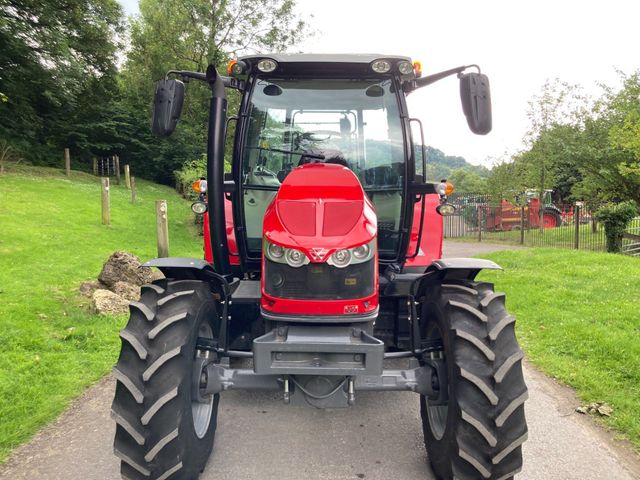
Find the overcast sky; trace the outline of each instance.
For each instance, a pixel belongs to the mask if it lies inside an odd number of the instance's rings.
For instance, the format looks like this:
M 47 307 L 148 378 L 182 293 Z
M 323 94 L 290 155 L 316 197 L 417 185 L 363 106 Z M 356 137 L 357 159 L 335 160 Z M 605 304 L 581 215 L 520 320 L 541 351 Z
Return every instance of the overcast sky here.
M 539 92 L 545 79 L 558 77 L 571 83 L 578 83 L 595 96 L 600 92 L 596 84 L 600 82 L 618 86 L 617 69 L 630 73 L 640 68 L 640 2 L 636 0 L 581 1 L 573 0 L 499 1 L 439 0 L 297 0 L 298 11 L 317 33 L 312 38 L 300 44 L 296 50 L 312 53 L 378 53 L 410 56 L 421 61 L 426 75 L 461 65 L 477 63 L 490 78 L 493 103 L 493 131 L 486 136 L 476 136 L 469 132 L 460 105 L 457 80 L 452 77 L 412 93 L 408 98 L 411 116 L 420 118 L 425 126 L 426 142 L 450 155 L 462 155 L 470 162 L 491 166 L 490 158 L 518 150 L 527 127 L 526 111 L 528 99 Z M 137 0 L 121 0 L 128 14 L 137 12 Z

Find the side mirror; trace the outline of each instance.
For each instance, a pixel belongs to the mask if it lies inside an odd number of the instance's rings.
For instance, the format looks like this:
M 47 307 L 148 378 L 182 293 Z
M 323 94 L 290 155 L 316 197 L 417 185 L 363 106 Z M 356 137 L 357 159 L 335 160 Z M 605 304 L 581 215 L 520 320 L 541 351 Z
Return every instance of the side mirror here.
M 460 76 L 460 92 L 463 111 L 467 119 L 468 124 L 471 131 L 476 134 L 484 135 L 490 132 L 492 128 L 492 116 L 489 80 L 486 75 L 478 73 L 468 73 Z
M 154 134 L 165 137 L 171 135 L 175 129 L 181 114 L 184 99 L 185 87 L 183 82 L 173 79 L 165 79 L 157 82 L 154 99 L 154 103 L 152 125 L 152 130 Z

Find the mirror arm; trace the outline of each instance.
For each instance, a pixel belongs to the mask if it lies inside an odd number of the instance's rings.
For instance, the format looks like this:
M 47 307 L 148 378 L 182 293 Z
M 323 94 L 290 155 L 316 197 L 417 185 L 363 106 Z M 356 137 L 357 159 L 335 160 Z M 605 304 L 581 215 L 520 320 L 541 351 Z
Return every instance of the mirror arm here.
M 469 68 L 477 68 L 479 74 L 480 72 L 481 74 L 479 65 L 472 64 L 472 65 L 461 66 L 441 72 L 424 77 L 418 78 L 412 82 L 409 91 L 413 91 L 414 90 L 434 83 L 445 78 L 455 74 L 460 74 Z
M 185 83 L 188 82 L 188 79 L 193 79 L 205 82 L 209 82 L 205 73 L 189 71 L 177 70 L 171 70 L 167 72 L 166 77 L 168 79 L 169 75 L 176 75 L 181 77 Z M 223 83 L 225 87 L 234 88 L 240 90 L 244 89 L 245 82 L 232 77 L 223 76 L 219 76 Z

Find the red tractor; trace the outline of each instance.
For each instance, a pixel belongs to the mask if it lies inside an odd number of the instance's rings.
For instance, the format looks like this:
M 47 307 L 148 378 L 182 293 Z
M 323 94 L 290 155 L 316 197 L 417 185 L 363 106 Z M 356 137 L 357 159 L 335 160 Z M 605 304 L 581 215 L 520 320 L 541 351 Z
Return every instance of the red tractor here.
M 561 211 L 558 207 L 553 204 L 551 197 L 552 190 L 546 190 L 543 197 L 542 208 L 538 192 L 532 191 L 526 191 L 522 196 L 526 207 L 525 228 L 539 228 L 542 222 L 544 228 L 555 228 L 561 226 L 563 222 L 563 218 L 567 218 L 567 215 L 572 215 L 571 211 L 567 212 Z M 485 206 L 484 210 L 485 220 L 485 226 L 487 230 L 498 230 L 507 231 L 522 228 L 522 207 L 515 205 L 507 200 L 503 199 L 499 206 Z
M 480 270 L 500 268 L 488 260 L 455 258 L 441 259 L 442 217 L 455 211 L 446 199 L 452 188 L 446 183 L 429 183 L 423 177 L 425 157 L 413 154 L 421 140 L 412 131 L 412 123 L 422 135 L 420 122 L 409 117 L 404 97 L 413 91 L 453 74 L 458 74 L 463 109 L 472 132 L 485 135 L 492 128 L 488 78 L 466 66 L 423 77 L 408 57 L 375 55 L 271 55 L 247 56 L 230 65 L 228 76 L 221 76 L 211 65 L 206 72 L 173 71 L 157 84 L 152 130 L 163 137 L 173 133 L 180 115 L 187 78 L 206 82 L 211 90 L 208 149 L 207 201 L 194 203 L 194 211 L 206 212 L 205 259 L 159 258 L 145 264 L 160 269 L 167 278 L 142 288 L 141 301 L 132 303 L 130 321 L 121 333 L 122 349 L 115 371 L 117 382 L 112 414 L 116 422 L 115 453 L 120 459 L 123 479 L 195 480 L 203 470 L 213 445 L 220 397 L 229 389 L 278 391 L 284 402 L 328 409 L 352 406 L 361 391 L 408 391 L 419 395 L 425 446 L 438 479 L 509 479 L 522 469 L 521 445 L 528 438 L 523 405 L 527 397 L 521 363 L 523 354 L 516 341 L 513 317 L 507 314 L 504 294 L 494 292 L 492 284 L 475 280 Z M 224 176 L 225 138 L 229 118 L 236 121 L 231 175 Z M 228 117 L 225 89 L 237 89 L 242 99 L 236 116 Z

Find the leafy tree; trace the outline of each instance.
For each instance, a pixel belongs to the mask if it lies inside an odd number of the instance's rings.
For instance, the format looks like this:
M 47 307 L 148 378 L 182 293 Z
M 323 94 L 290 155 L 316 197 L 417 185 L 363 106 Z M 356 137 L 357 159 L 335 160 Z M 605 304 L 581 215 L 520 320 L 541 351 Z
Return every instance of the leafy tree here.
M 487 179 L 481 177 L 472 171 L 463 168 L 459 168 L 454 170 L 449 174 L 448 179 L 455 187 L 456 191 L 460 193 L 479 193 L 481 194 L 486 193 L 487 187 Z
M 512 203 L 516 203 L 516 196 L 522 192 L 527 188 L 524 170 L 524 164 L 521 160 L 521 153 L 513 156 L 511 160 L 502 159 L 491 169 L 491 174 L 487 180 L 487 191 L 495 202 L 499 202 L 502 199 L 506 199 Z
M 521 154 L 520 160 L 525 166 L 524 171 L 527 183 L 538 190 L 540 199 L 544 197 L 544 191 L 554 185 L 558 181 L 559 165 L 571 154 L 568 150 L 572 143 L 566 140 L 571 137 L 588 100 L 583 96 L 579 87 L 556 79 L 547 82 L 542 86 L 541 93 L 530 100 L 527 114 L 531 126 L 524 139 L 530 148 Z
M 206 127 L 208 119 L 208 87 L 196 81 L 190 82 L 179 127 L 170 139 L 158 139 L 151 136 L 148 128 L 155 80 L 162 78 L 170 69 L 204 71 L 209 64 L 215 64 L 221 73 L 225 71 L 227 62 L 238 54 L 252 50 L 281 51 L 291 46 L 306 33 L 306 24 L 294 14 L 295 1 L 291 0 L 229 0 L 218 2 L 203 0 L 140 0 L 140 15 L 131 20 L 131 44 L 121 76 L 122 106 L 128 113 L 133 123 L 145 128 L 135 128 L 137 143 L 129 143 L 121 154 L 122 158 L 162 182 L 169 183 L 173 181 L 173 171 L 178 170 L 185 161 L 202 156 L 206 149 Z M 229 99 L 229 113 L 233 114 L 239 102 L 238 96 L 228 91 Z
M 91 150 L 91 123 L 100 116 L 100 107 L 108 103 L 115 90 L 117 35 L 122 34 L 121 8 L 117 0 L 52 0 L 45 2 L 37 0 L 0 0 L 0 73 L 0 93 L 0 136 L 13 144 L 30 160 L 42 163 L 52 162 L 54 156 L 60 158 L 63 147 L 68 146 L 80 153 Z

